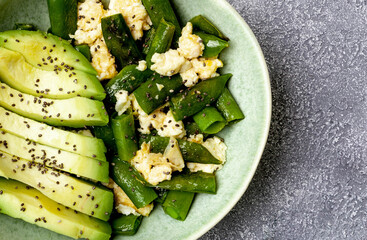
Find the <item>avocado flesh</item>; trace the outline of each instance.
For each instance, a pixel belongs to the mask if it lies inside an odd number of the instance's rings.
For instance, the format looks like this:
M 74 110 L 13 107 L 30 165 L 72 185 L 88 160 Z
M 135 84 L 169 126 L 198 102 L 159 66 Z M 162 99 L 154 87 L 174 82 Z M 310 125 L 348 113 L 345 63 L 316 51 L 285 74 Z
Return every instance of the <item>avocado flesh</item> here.
M 0 106 L 0 131 L 8 132 L 22 138 L 31 140 L 35 142 L 84 156 L 93 158 L 102 161 L 106 161 L 105 153 L 107 150 L 102 140 L 92 137 L 86 136 L 68 131 L 62 130 L 21 116 L 6 110 Z
M 108 162 L 102 162 L 94 159 L 68 152 L 47 146 L 28 140 L 18 137 L 9 133 L 4 132 L 4 134 L 0 134 L 0 151 L 10 154 L 18 156 L 27 160 L 43 164 L 48 167 L 59 169 L 63 171 L 78 175 L 95 181 L 99 181 L 109 183 L 109 166 Z
M 46 168 L 41 164 L 25 160 L 19 157 L 8 154 L 4 152 L 0 151 L 0 170 L 5 178 L 10 178 L 22 182 L 35 188 L 49 198 L 75 210 L 97 218 L 106 221 L 109 219 L 113 206 L 113 194 L 110 190 L 103 188 L 61 172 Z
M 98 100 L 103 100 L 105 97 L 104 89 L 96 76 L 77 70 L 69 71 L 50 71 L 35 67 L 27 62 L 22 54 L 0 47 L 0 77 L 1 81 L 22 92 L 36 96 L 46 96 L 53 99 L 66 99 L 78 96 L 90 98 Z M 49 61 L 46 58 L 45 61 Z
M 81 213 L 76 213 L 72 210 L 48 198 L 37 190 L 19 182 L 2 178 L 0 178 L 0 190 L 2 193 L 0 196 L 0 213 L 8 215 L 12 217 L 21 219 L 25 221 L 53 231 L 76 239 L 81 238 L 87 238 L 91 240 L 109 240 L 112 231 L 110 225 L 106 222 L 93 218 Z
M 0 83 L 0 106 L 1 106 L 9 110 L 32 119 L 50 124 L 56 126 L 65 126 L 79 128 L 86 126 L 103 126 L 107 124 L 109 120 L 109 118 L 105 109 L 103 102 L 86 98 L 78 97 L 67 99 L 62 99 L 56 100 L 44 98 L 38 98 L 28 94 L 22 93 L 14 89 L 3 83 Z
M 71 70 L 79 70 L 94 75 L 98 74 L 97 73 L 88 60 L 81 53 L 74 49 L 72 45 L 67 41 L 53 35 L 38 31 L 14 30 L 0 32 L 0 47 L 3 47 L 9 50 L 15 51 L 20 53 L 25 57 L 26 61 L 32 65 L 46 70 L 53 71 L 55 65 L 63 71 L 64 69 Z M 47 65 L 44 65 L 42 59 L 47 60 Z M 48 61 L 52 59 L 52 63 Z M 46 59 L 50 56 L 49 60 Z

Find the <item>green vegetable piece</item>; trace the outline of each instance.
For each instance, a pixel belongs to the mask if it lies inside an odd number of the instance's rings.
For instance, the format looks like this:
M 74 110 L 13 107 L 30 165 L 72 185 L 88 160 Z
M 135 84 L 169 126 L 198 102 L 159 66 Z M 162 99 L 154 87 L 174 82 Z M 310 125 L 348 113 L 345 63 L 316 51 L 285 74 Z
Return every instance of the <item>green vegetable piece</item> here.
M 151 62 L 152 56 L 156 53 L 162 53 L 166 52 L 170 48 L 175 31 L 175 26 L 172 24 L 162 19 L 159 25 L 152 41 L 148 52 L 146 58 L 147 66 L 150 68 L 152 64 L 152 60 Z
M 192 88 L 185 91 L 177 95 L 172 98 L 170 104 L 173 115 L 176 121 L 179 121 L 187 117 L 194 115 L 200 111 L 206 106 L 212 103 L 214 103 L 221 94 L 228 80 L 231 78 L 232 74 L 226 74 L 221 76 L 210 79 L 204 81 L 199 83 Z
M 227 41 L 229 40 L 224 34 L 219 31 L 217 27 L 208 20 L 208 19 L 201 15 L 198 15 L 190 20 L 190 21 L 193 25 L 194 29 L 197 29 L 203 31 L 207 33 L 218 37 Z
M 245 117 L 243 113 L 232 95 L 228 89 L 229 88 L 225 88 L 223 92 L 219 98 L 218 99 L 216 105 L 217 108 L 222 114 L 225 118 L 227 122 L 230 122 L 244 119 Z
M 75 46 L 75 49 L 84 55 L 88 60 L 89 61 L 91 61 L 91 54 L 89 46 L 85 44 L 81 44 L 83 45 L 79 45 Z
M 69 152 L 88 157 L 101 161 L 106 161 L 105 152 L 106 152 L 106 148 L 102 140 L 96 138 L 75 133 L 50 126 L 19 115 L 4 109 L 5 108 L 0 107 L 0 125 L 2 126 L 1 130 L 10 133 L 19 137 L 58 149 L 64 150 Z
M 118 155 L 121 160 L 128 161 L 133 158 L 137 150 L 138 150 L 137 141 L 135 134 L 134 118 L 131 112 L 127 114 L 123 114 L 120 116 L 116 116 L 111 119 L 111 125 L 113 132 L 117 149 Z
M 145 55 L 147 55 L 151 47 L 156 31 L 157 30 L 153 27 L 151 27 L 151 29 L 145 33 L 144 42 L 142 52 Z
M 169 98 L 177 93 L 184 86 L 180 75 L 176 75 L 172 77 L 165 77 L 158 74 L 154 73 L 149 79 L 138 88 L 134 91 L 134 95 L 139 105 L 145 113 L 149 114 L 169 100 Z M 164 87 L 159 90 L 158 86 L 162 86 Z
M 103 36 L 106 44 L 109 50 L 114 57 L 115 55 L 116 62 L 119 70 L 130 64 L 135 63 L 140 59 L 142 59 L 141 53 L 140 53 L 136 44 L 131 34 L 130 30 L 121 14 L 116 14 L 101 19 L 101 23 Z
M 198 124 L 199 128 L 204 132 L 210 134 L 215 134 L 222 130 L 226 125 L 226 121 L 216 108 L 211 106 L 205 108 L 201 111 L 193 116 L 194 121 Z
M 70 39 L 69 35 L 74 34 L 77 28 L 78 6 L 78 0 L 47 0 L 49 15 L 51 26 L 51 32 L 55 35 L 60 37 L 64 39 Z
M 200 144 L 180 139 L 177 139 L 183 157 L 186 162 L 191 162 L 207 164 L 220 164 L 221 162 L 212 155 L 205 147 Z M 141 135 L 139 142 L 140 146 L 144 142 L 150 142 L 151 147 L 151 151 L 155 153 L 163 153 L 167 146 L 169 142 L 169 137 L 164 137 L 148 135 Z
M 118 218 L 113 220 L 111 224 L 112 228 L 112 232 L 117 235 L 121 235 L 130 236 L 134 235 L 138 230 L 141 224 L 143 216 L 142 218 L 141 214 L 140 216 L 131 215 L 125 216 L 127 215 L 123 215 Z
M 152 201 L 158 197 L 154 190 L 144 185 L 141 180 L 142 178 L 139 172 L 132 167 L 127 161 L 120 160 L 120 159 L 116 157 L 112 159 L 111 176 L 117 185 L 120 186 L 137 208 L 141 208 L 146 206 L 152 202 Z
M 205 193 L 215 194 L 217 189 L 215 175 L 201 172 L 195 173 L 189 173 L 179 174 L 172 176 L 171 180 L 167 180 L 162 182 L 154 187 L 159 187 L 164 189 L 180 191 L 186 192 Z M 151 184 L 146 184 L 148 185 L 153 187 Z
M 163 204 L 163 203 L 165 200 L 169 191 L 164 189 L 157 188 L 156 190 L 155 188 L 156 193 L 158 194 L 158 198 L 157 198 L 153 201 L 157 203 Z
M 15 23 L 14 30 L 21 30 L 36 31 L 37 29 L 37 27 L 36 26 L 32 24 L 22 23 Z
M 48 167 L 57 169 L 90 179 L 95 181 L 108 182 L 109 180 L 109 163 L 105 161 L 99 161 L 93 158 L 86 157 L 81 155 L 69 152 L 37 143 L 37 144 L 31 140 L 22 138 L 6 132 L 4 132 L 0 137 L 0 142 L 5 142 L 8 144 L 0 144 L 0 151 L 23 158 L 28 161 L 32 161 L 43 164 Z
M 143 4 L 145 7 L 152 22 L 154 27 L 157 29 L 162 19 L 164 19 L 168 22 L 172 23 L 175 27 L 175 32 L 173 40 L 174 44 L 177 45 L 178 40 L 181 35 L 181 28 L 178 20 L 169 0 L 142 0 Z
M 45 196 L 39 191 L 24 184 L 13 180 L 0 178 L 0 192 L 2 193 L 0 196 L 0 213 L 8 215 L 12 217 L 21 219 L 31 224 L 48 229 L 57 233 L 65 235 L 75 239 L 81 238 L 99 240 L 109 240 L 111 235 L 111 226 L 106 222 L 86 215 L 68 208 Z
M 197 124 L 196 122 L 189 122 L 185 124 L 185 128 L 187 137 L 190 137 L 190 135 L 194 135 L 203 134 L 204 138 L 208 136 L 209 135 L 205 133 L 201 131 L 201 130 Z
M 37 97 L 42 96 L 54 99 L 67 99 L 79 96 L 89 98 L 100 100 L 103 100 L 106 96 L 104 88 L 96 76 L 79 70 L 67 71 L 51 71 L 43 69 L 37 66 L 34 66 L 27 62 L 25 58 L 21 53 L 0 47 L 0 77 L 1 81 L 18 90 L 24 93 L 30 94 Z M 51 64 L 51 58 L 49 62 Z
M 22 54 L 28 63 L 35 67 L 50 71 L 54 71 L 60 73 L 61 71 L 71 73 L 75 69 L 94 75 L 98 74 L 97 72 L 88 60 L 70 44 L 70 42 L 51 34 L 38 31 L 10 30 L 11 31 L 0 32 L 0 46 L 5 48 Z M 55 70 L 55 65 L 57 66 L 57 70 Z
M 117 154 L 117 150 L 114 135 L 111 126 L 111 121 L 108 125 L 104 126 L 93 126 L 92 129 L 94 136 L 99 139 L 103 140 L 103 141 L 107 148 L 107 155 L 111 156 L 115 156 L 113 155 Z
M 194 32 L 194 34 L 198 35 L 203 41 L 203 43 L 205 46 L 202 57 L 207 58 L 217 57 L 222 51 L 224 49 L 230 46 L 228 42 L 217 37 L 213 35 L 208 34 L 201 32 Z
M 105 112 L 103 102 L 89 99 L 81 97 L 77 97 L 66 99 L 57 100 L 44 98 L 38 98 L 28 94 L 22 93 L 12 88 L 5 84 L 0 83 L 1 90 L 0 93 L 0 106 L 16 113 L 38 121 L 44 122 L 56 126 L 65 126 L 77 128 L 81 128 L 85 126 L 103 126 L 107 124 L 109 120 L 107 113 Z
M 137 69 L 137 65 L 128 65 L 122 69 L 119 73 L 106 84 L 105 88 L 107 95 L 106 101 L 106 105 L 114 110 L 116 102 L 116 98 L 115 95 L 118 91 L 123 90 L 127 91 L 130 93 L 132 92 L 144 82 L 148 79 L 147 78 L 153 74 L 152 70 L 146 69 L 145 71 L 141 71 Z
M 113 193 L 108 189 L 69 175 L 46 167 L 41 163 L 36 163 L 32 161 L 28 161 L 17 156 L 11 155 L 0 151 L 1 156 L 0 161 L 0 176 L 13 179 L 29 185 L 35 188 L 51 199 L 58 202 L 63 205 L 71 208 L 75 210 L 97 218 L 106 221 L 108 220 L 113 208 Z M 96 204 L 98 204 L 98 208 L 95 208 Z
M 183 221 L 185 220 L 187 216 L 195 196 L 195 193 L 189 192 L 173 191 L 169 191 L 163 205 L 164 212 L 173 218 L 178 220 Z

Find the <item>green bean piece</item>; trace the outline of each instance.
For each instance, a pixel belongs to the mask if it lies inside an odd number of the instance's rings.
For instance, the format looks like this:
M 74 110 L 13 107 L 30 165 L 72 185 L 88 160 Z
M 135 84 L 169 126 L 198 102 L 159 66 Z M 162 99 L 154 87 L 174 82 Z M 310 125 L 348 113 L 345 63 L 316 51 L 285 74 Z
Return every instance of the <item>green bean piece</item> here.
M 118 91 L 123 90 L 127 91 L 130 93 L 132 92 L 144 82 L 145 82 L 147 78 L 153 74 L 152 70 L 146 69 L 145 71 L 141 71 L 137 69 L 137 65 L 129 65 L 124 67 L 120 72 L 105 85 L 106 95 L 105 102 L 109 110 L 115 110 L 116 99 L 115 95 Z
M 37 27 L 36 26 L 32 24 L 22 23 L 15 23 L 14 30 L 21 30 L 36 31 L 37 29 Z
M 111 120 L 111 125 L 116 145 L 118 155 L 121 160 L 128 161 L 135 156 L 138 147 L 135 133 L 134 118 L 131 112 L 130 113 L 126 113 L 119 116 L 113 116 Z
M 154 27 L 157 28 L 160 23 L 162 19 L 164 19 L 168 22 L 172 23 L 175 27 L 175 32 L 173 40 L 175 46 L 176 45 L 177 45 L 178 40 L 181 35 L 181 28 L 178 20 L 169 0 L 142 0 L 142 2 L 146 9 L 150 18 L 152 21 Z
M 78 6 L 78 0 L 47 0 L 49 15 L 51 26 L 51 33 L 62 38 L 67 40 L 70 39 L 69 35 L 74 34 L 77 28 Z
M 126 66 L 135 63 L 142 58 L 141 54 L 131 34 L 130 30 L 121 14 L 116 14 L 106 17 L 102 18 L 101 23 L 103 36 L 106 44 L 108 48 L 111 53 L 115 58 L 119 71 Z
M 144 42 L 142 52 L 145 55 L 147 55 L 151 47 L 156 31 L 157 30 L 153 27 L 151 27 L 151 29 L 145 33 Z
M 155 199 L 154 202 L 158 203 L 163 204 L 163 203 L 165 200 L 169 191 L 165 189 L 162 189 L 158 188 L 156 189 L 155 189 L 158 196 L 159 197 Z
M 227 122 L 238 121 L 244 119 L 245 117 L 243 113 L 228 88 L 225 88 L 223 92 L 219 98 L 218 99 L 216 105 L 217 109 L 222 113 Z
M 152 60 L 151 62 L 152 56 L 156 53 L 163 53 L 167 51 L 170 48 L 175 31 L 175 26 L 172 24 L 162 19 L 159 25 L 155 34 L 149 50 L 146 57 L 147 66 L 150 68 L 152 64 Z
M 158 197 L 154 190 L 147 186 L 143 185 L 142 177 L 138 171 L 134 168 L 126 161 L 121 160 L 115 156 L 112 160 L 111 173 L 110 173 L 112 178 L 118 186 L 120 186 L 137 208 L 141 208 L 146 206 Z
M 231 78 L 232 74 L 226 74 L 221 76 L 206 80 L 199 83 L 192 88 L 188 89 L 181 93 L 173 97 L 170 102 L 171 109 L 174 117 L 176 121 L 182 120 L 197 113 L 207 106 L 208 106 L 212 103 L 214 103 L 221 94 L 228 80 Z
M 204 16 L 200 15 L 198 15 L 190 20 L 190 21 L 195 29 L 203 31 L 207 33 L 218 37 L 227 41 L 230 40 L 222 33 L 221 33 L 219 29 L 206 18 Z
M 93 126 L 92 129 L 94 136 L 99 139 L 103 140 L 103 141 L 107 148 L 107 155 L 110 156 L 114 156 L 117 152 L 117 150 L 114 135 L 112 129 L 110 125 L 111 123 L 107 124 L 109 125 L 103 126 Z
M 184 87 L 182 80 L 179 74 L 175 75 L 176 76 L 170 77 L 161 76 L 157 73 L 154 73 L 149 79 L 134 91 L 134 95 L 139 105 L 147 115 L 151 113 L 166 102 L 181 89 Z M 157 88 L 162 85 L 164 88 Z
M 198 124 L 199 128 L 204 132 L 210 134 L 215 134 L 222 130 L 226 125 L 226 121 L 223 117 L 215 107 L 210 106 L 205 108 L 198 113 L 193 116 L 194 121 Z
M 112 233 L 116 235 L 120 235 L 131 236 L 135 234 L 138 230 L 141 224 L 143 216 L 142 218 L 141 214 L 140 216 L 130 215 L 123 215 L 118 218 L 114 219 L 111 224 L 112 229 Z
M 173 218 L 178 220 L 183 221 L 185 220 L 187 216 L 195 196 L 195 193 L 189 192 L 173 191 L 169 191 L 165 200 L 162 206 L 163 206 L 164 212 Z
M 197 124 L 196 122 L 188 122 L 185 124 L 185 128 L 187 137 L 190 137 L 190 135 L 194 135 L 203 134 L 204 138 L 205 138 L 209 135 L 205 133 L 201 131 L 201 130 Z
M 203 41 L 203 43 L 205 46 L 202 57 L 206 58 L 210 58 L 218 56 L 222 51 L 224 49 L 230 46 L 228 42 L 217 37 L 213 35 L 204 33 L 205 32 L 194 32 L 194 34 L 198 35 Z
M 85 56 L 88 60 L 89 61 L 91 61 L 91 54 L 89 46 L 85 44 L 81 45 L 78 45 L 74 47 L 74 48 Z
M 201 172 L 195 173 L 189 173 L 179 174 L 172 176 L 171 180 L 167 180 L 162 182 L 155 186 L 145 183 L 149 186 L 154 187 L 158 187 L 169 190 L 173 190 L 186 192 L 205 193 L 215 194 L 217 189 L 216 183 L 216 179 L 214 174 L 205 173 Z
M 219 164 L 222 162 L 215 158 L 205 147 L 200 144 L 180 139 L 177 139 L 183 159 L 187 162 L 191 162 L 207 164 Z M 139 142 L 140 146 L 144 142 L 150 142 L 151 148 L 152 153 L 163 153 L 167 146 L 169 142 L 169 137 L 164 137 L 148 135 L 141 135 Z

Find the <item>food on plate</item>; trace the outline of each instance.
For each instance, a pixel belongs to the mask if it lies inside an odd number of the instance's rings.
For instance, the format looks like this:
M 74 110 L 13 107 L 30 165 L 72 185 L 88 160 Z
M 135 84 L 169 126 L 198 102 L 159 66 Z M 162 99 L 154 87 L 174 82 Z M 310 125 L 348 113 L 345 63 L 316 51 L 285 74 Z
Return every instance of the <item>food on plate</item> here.
M 227 126 L 246 118 L 227 86 L 232 74 L 219 72 L 224 65 L 220 57 L 221 52 L 230 46 L 227 37 L 208 19 L 200 14 L 182 26 L 169 0 L 110 0 L 108 6 L 94 0 L 47 0 L 51 26 L 48 33 L 37 30 L 34 24 L 18 23 L 14 29 L 0 33 L 0 212 L 74 238 L 101 239 L 110 239 L 111 235 L 132 235 L 137 232 L 144 217 L 149 217 L 155 206 L 160 204 L 167 215 L 183 222 L 188 216 L 196 194 L 212 194 L 214 198 L 217 191 L 216 173 L 225 164 L 227 147 L 223 139 L 214 135 L 223 130 Z

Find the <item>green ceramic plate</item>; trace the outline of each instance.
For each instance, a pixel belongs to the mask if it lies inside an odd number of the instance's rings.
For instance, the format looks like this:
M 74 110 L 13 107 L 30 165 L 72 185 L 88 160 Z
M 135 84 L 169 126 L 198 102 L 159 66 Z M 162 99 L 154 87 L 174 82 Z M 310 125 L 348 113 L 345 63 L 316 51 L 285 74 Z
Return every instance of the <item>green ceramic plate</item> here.
M 174 0 L 178 13 L 184 22 L 199 14 L 204 15 L 214 22 L 231 40 L 229 49 L 225 50 L 221 57 L 224 61 L 225 65 L 222 72 L 228 72 L 234 75 L 229 84 L 230 89 L 238 101 L 246 116 L 245 120 L 233 126 L 227 128 L 220 134 L 225 140 L 228 146 L 227 161 L 223 169 L 218 172 L 218 193 L 214 195 L 199 194 L 195 200 L 187 219 L 183 222 L 177 221 L 165 215 L 161 207 L 156 208 L 149 218 L 145 218 L 138 233 L 132 237 L 121 237 L 121 239 L 166 239 L 196 239 L 205 233 L 223 218 L 237 202 L 244 193 L 253 176 L 263 151 L 267 138 L 271 115 L 271 93 L 267 67 L 262 52 L 254 35 L 248 26 L 237 12 L 224 0 Z M 0 31 L 11 29 L 15 22 L 33 23 L 43 30 L 47 30 L 49 24 L 46 0 L 0 0 Z M 53 240 L 70 239 L 47 230 L 4 215 L 0 215 L 0 239 L 25 240 L 35 240 L 44 239 Z

